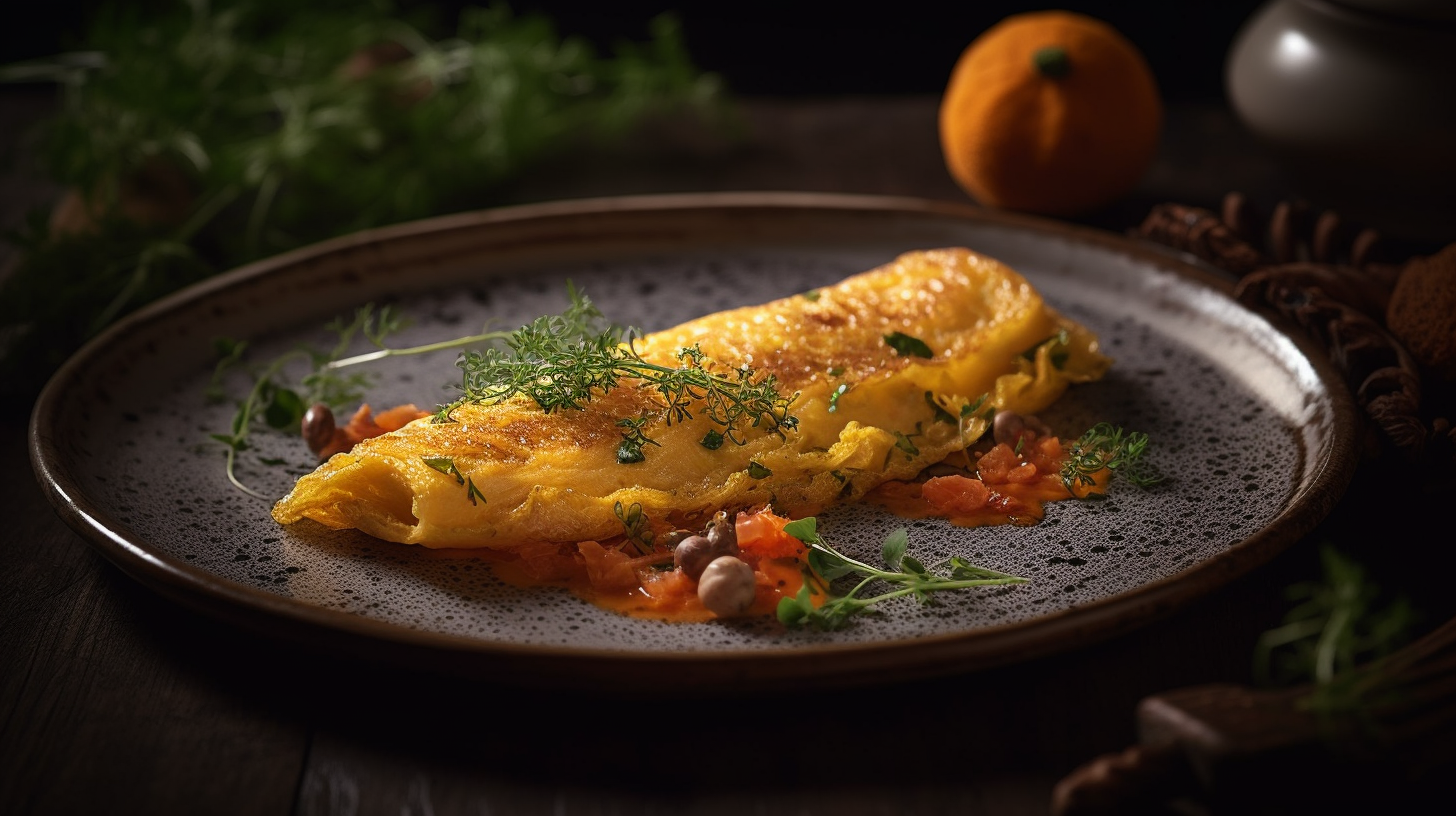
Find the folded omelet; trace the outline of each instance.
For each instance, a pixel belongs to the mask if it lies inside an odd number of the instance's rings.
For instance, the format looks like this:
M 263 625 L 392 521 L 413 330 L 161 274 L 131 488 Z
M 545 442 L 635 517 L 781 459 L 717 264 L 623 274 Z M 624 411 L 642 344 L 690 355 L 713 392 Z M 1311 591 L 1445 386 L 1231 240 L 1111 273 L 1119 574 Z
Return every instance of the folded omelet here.
M 528 543 L 602 540 L 623 534 L 622 509 L 636 505 L 653 524 L 698 529 L 716 511 L 771 505 L 784 516 L 809 516 L 837 502 L 852 501 L 887 480 L 906 479 L 974 442 L 995 410 L 1035 413 L 1048 407 L 1073 383 L 1101 378 L 1110 364 L 1091 332 L 1054 311 L 1020 274 L 993 259 L 959 247 L 913 252 L 833 286 L 763 304 L 716 313 L 635 340 L 641 358 L 675 368 L 683 348 L 698 347 L 704 367 L 775 376 L 797 423 L 744 425 L 715 448 L 702 443 L 725 429 L 703 410 L 673 417 L 655 391 L 627 380 L 578 408 L 545 412 L 528 396 L 459 405 L 446 423 L 424 418 L 335 455 L 298 481 L 272 512 L 282 525 L 309 518 L 333 528 L 355 528 L 381 539 L 430 547 L 512 549 Z M 624 464 L 619 458 L 624 419 L 635 421 L 646 438 L 641 461 Z

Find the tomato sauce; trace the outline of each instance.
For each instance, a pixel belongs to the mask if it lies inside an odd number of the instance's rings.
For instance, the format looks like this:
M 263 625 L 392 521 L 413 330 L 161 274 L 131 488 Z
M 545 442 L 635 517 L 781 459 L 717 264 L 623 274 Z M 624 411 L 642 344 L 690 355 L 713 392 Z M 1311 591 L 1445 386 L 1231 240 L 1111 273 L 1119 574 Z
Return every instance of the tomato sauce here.
M 1060 472 L 1067 455 L 1058 437 L 1026 434 L 1015 447 L 1001 443 L 966 452 L 963 464 L 945 462 L 912 481 L 887 482 L 871 491 L 865 498 L 904 518 L 944 518 L 956 526 L 1033 525 L 1044 519 L 1046 502 L 1076 498 L 1104 488 L 1109 474 L 1098 474 L 1095 484 L 1068 489 Z M 672 622 L 703 622 L 717 618 L 699 599 L 697 581 L 673 566 L 672 549 L 659 545 L 645 555 L 625 536 L 608 540 L 526 546 L 511 554 L 487 554 L 501 580 L 520 587 L 558 586 L 593 604 L 628 616 Z M 783 530 L 791 520 L 765 508 L 737 514 L 734 525 L 741 559 L 754 569 L 755 597 L 743 617 L 773 617 L 781 599 L 797 595 L 807 579 L 813 582 L 815 605 L 826 599 L 827 586 L 808 569 L 808 546 Z M 654 538 L 663 540 L 669 530 L 657 530 Z
M 1002 442 L 966 457 L 975 466 L 967 468 L 940 467 L 914 481 L 888 482 L 871 491 L 865 498 L 905 518 L 939 517 L 963 528 L 1008 524 L 1022 526 L 1034 525 L 1044 519 L 1046 502 L 1082 497 L 1095 486 L 1077 487 L 1075 494 L 1064 482 L 1060 472 L 1067 453 L 1056 436 L 1035 437 L 1027 434 L 1016 447 Z M 1105 484 L 1107 474 L 1099 474 L 1097 486 Z
M 490 556 L 497 576 L 511 585 L 525 587 L 558 586 L 598 606 L 629 616 L 673 622 L 704 622 L 718 617 L 699 601 L 697 582 L 675 567 L 670 549 L 656 549 L 647 555 L 639 554 L 635 545 L 623 537 L 602 542 L 590 541 L 564 545 L 543 544 L 521 549 L 515 553 Z M 773 617 L 781 598 L 796 596 L 805 581 L 808 547 L 782 529 L 792 520 L 763 509 L 738 514 L 735 523 L 740 559 L 754 569 L 755 599 L 743 617 Z M 822 585 L 816 596 L 822 602 L 824 595 Z

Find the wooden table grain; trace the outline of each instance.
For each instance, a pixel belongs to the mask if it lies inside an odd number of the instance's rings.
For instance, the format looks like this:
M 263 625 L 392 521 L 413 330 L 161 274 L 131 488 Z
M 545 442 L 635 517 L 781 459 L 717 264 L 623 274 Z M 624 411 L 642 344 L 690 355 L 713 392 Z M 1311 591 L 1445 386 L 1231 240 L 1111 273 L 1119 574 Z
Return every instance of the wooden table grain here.
M 0 414 L 0 498 L 5 508 L 0 560 L 0 814 L 413 814 L 838 814 L 1046 814 L 1054 784 L 1081 763 L 1135 742 L 1134 707 L 1146 695 L 1205 682 L 1249 683 L 1255 639 L 1285 612 L 1284 587 L 1311 577 L 1322 541 L 1361 539 L 1373 562 L 1440 616 L 1449 614 L 1440 580 L 1403 571 L 1397 545 L 1419 522 L 1374 507 L 1390 490 L 1361 479 L 1322 527 L 1274 561 L 1210 596 L 1124 635 L 1074 651 L 993 669 L 973 667 L 939 679 L 842 691 L 805 687 L 791 694 L 695 695 L 691 689 L 644 688 L 631 696 L 515 687 L 315 651 L 203 617 L 151 592 L 110 564 L 58 518 L 32 472 L 27 445 L 28 405 L 7 405 Z M 931 96 L 742 99 L 747 138 L 736 143 L 669 127 L 604 160 L 587 154 L 556 163 L 507 190 L 509 202 L 639 193 L 720 190 L 795 190 L 905 195 L 964 202 L 941 163 Z M 1214 207 L 1229 189 L 1272 200 L 1296 191 L 1221 105 L 1200 103 L 1171 108 L 1162 152 L 1140 188 L 1126 200 L 1083 221 L 1122 233 L 1163 200 Z M 38 179 L 7 182 L 0 212 L 8 224 L 57 192 Z M 44 102 L 27 95 L 0 98 L 4 130 L 44 111 Z M 1450 554 L 1432 552 L 1419 571 L 1449 569 Z

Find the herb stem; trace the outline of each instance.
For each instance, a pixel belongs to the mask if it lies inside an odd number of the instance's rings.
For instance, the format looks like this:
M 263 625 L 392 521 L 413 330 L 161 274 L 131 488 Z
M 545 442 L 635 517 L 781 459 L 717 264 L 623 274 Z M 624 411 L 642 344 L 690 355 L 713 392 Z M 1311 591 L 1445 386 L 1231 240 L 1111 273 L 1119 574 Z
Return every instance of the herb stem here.
M 176 232 L 173 239 L 179 242 L 188 242 L 221 211 L 238 198 L 242 191 L 235 185 L 229 185 L 203 201 L 194 211 L 187 220 Z
M 332 370 L 394 357 L 429 353 L 510 338 L 513 332 L 503 331 L 494 331 L 443 341 L 406 348 L 386 348 L 328 362 L 322 368 Z
M 931 588 L 935 590 L 951 590 L 989 586 L 1001 586 L 1013 584 L 1029 583 L 1029 579 L 1009 575 L 1002 578 L 992 578 L 953 580 L 942 580 L 924 586 L 908 585 L 879 595 L 863 598 L 855 597 L 854 592 L 860 591 L 858 587 L 846 597 L 853 597 L 867 605 L 894 598 L 919 593 Z M 907 580 L 901 579 L 892 583 L 909 584 Z
M 273 378 L 289 363 L 296 359 L 309 357 L 305 351 L 292 351 L 284 354 L 272 361 L 256 379 L 248 395 L 242 402 L 233 420 L 232 433 L 227 436 L 217 435 L 218 439 L 226 444 L 226 475 L 229 481 L 240 490 L 263 501 L 271 498 L 242 484 L 235 472 L 237 452 L 246 447 L 246 441 L 255 411 L 264 404 L 264 390 L 274 386 Z
M 226 453 L 226 477 L 232 485 L 241 491 L 260 500 L 272 501 L 272 497 L 263 494 L 243 484 L 237 477 L 235 472 L 236 456 L 236 448 L 228 447 Z
M 1336 661 L 1352 617 L 1351 610 L 1347 604 L 1333 610 L 1321 633 L 1317 648 L 1314 673 L 1316 682 L 1322 684 L 1332 682 L 1337 671 Z

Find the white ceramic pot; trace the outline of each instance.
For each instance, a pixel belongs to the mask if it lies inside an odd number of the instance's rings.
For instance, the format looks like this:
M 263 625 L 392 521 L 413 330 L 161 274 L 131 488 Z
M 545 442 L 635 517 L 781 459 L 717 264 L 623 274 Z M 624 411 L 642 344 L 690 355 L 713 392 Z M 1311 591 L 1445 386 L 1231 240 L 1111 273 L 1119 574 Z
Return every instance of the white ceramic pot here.
M 1284 158 L 1290 170 L 1320 191 L 1406 201 L 1456 202 L 1456 3 L 1451 0 L 1271 0 L 1257 11 L 1234 38 L 1226 66 L 1226 87 L 1232 107 L 1248 128 Z

